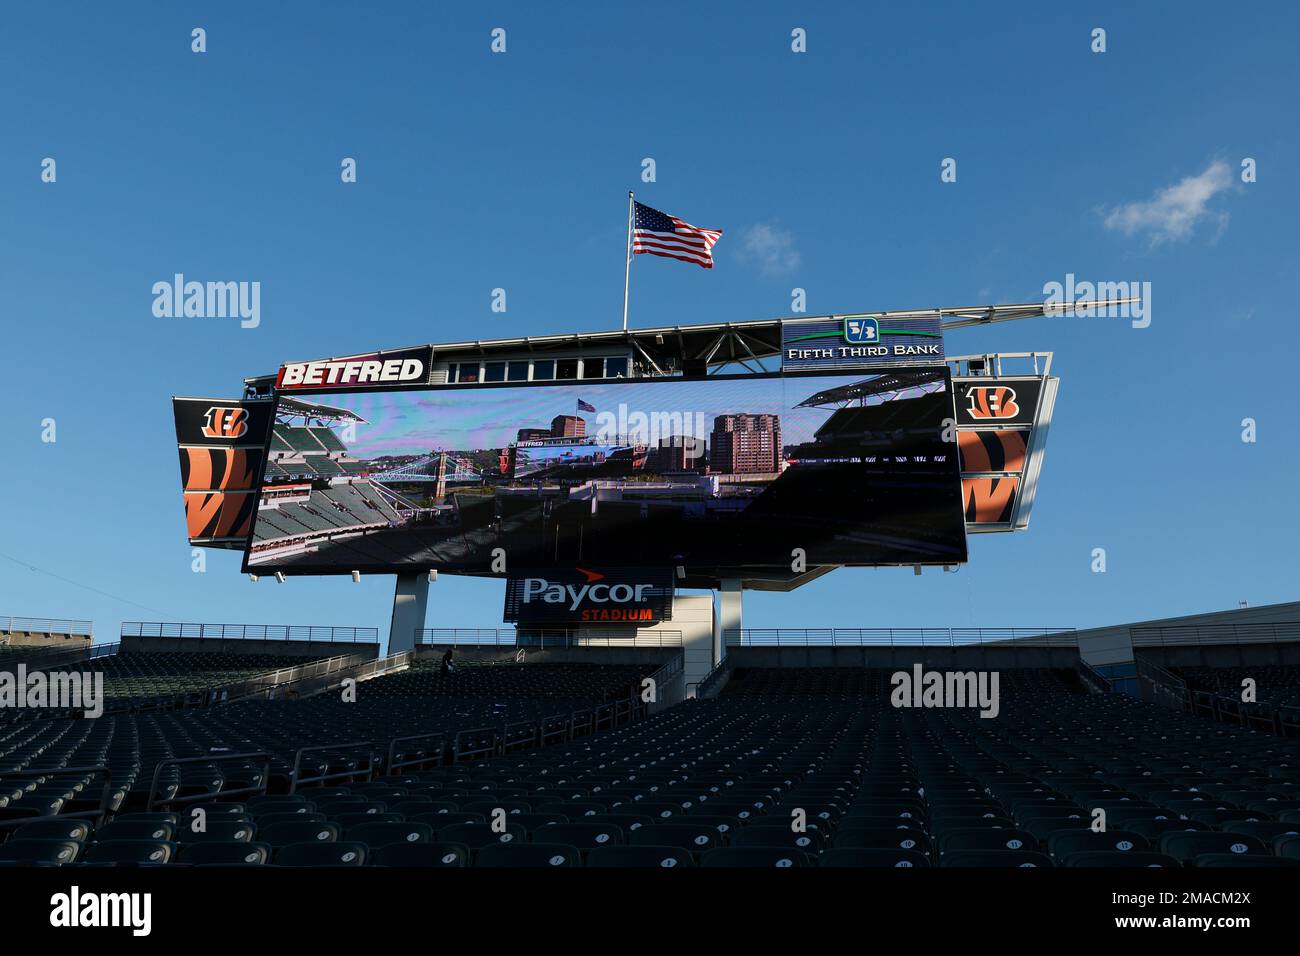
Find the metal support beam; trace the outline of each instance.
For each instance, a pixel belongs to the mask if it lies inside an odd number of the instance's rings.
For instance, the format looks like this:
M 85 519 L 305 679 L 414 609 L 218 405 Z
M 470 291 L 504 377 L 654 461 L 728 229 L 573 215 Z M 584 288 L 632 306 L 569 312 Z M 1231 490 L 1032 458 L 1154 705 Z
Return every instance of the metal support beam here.
M 424 627 L 428 600 L 429 578 L 425 573 L 401 573 L 397 577 L 387 651 L 388 655 L 414 649 L 417 632 Z

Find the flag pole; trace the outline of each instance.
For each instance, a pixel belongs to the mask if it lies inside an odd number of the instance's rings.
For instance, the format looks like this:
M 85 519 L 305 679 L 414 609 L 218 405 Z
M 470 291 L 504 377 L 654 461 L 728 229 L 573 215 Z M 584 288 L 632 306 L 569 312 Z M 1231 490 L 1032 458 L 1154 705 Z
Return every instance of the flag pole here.
M 632 243 L 634 212 L 634 206 L 633 191 L 628 191 L 629 200 L 628 213 L 627 248 L 625 266 L 625 281 L 623 311 L 623 330 L 627 332 L 628 324 L 628 293 L 630 278 L 630 265 L 632 257 Z

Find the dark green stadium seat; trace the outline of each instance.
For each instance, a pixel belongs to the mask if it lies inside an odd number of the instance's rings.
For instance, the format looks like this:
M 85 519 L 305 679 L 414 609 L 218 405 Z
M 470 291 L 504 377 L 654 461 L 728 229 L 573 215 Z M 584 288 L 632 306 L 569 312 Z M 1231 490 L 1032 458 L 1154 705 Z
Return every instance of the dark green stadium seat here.
M 277 866 L 319 867 L 336 866 L 364 866 L 367 856 L 367 847 L 363 844 L 348 841 L 326 842 L 297 843 L 280 847 L 275 850 L 274 861 Z
M 916 850 L 844 847 L 837 847 L 822 852 L 817 861 L 818 867 L 900 868 L 927 867 L 931 864 L 927 855 Z
M 396 843 L 383 846 L 373 851 L 371 861 L 374 865 L 390 867 L 451 867 L 455 868 L 468 866 L 471 855 L 470 849 L 462 844 L 424 842 L 426 843 Z
M 173 824 L 161 821 L 153 822 L 141 820 L 117 819 L 99 828 L 93 836 L 96 843 L 119 840 L 171 841 L 175 835 L 176 828 Z
M 1124 852 L 1149 850 L 1149 843 L 1145 838 L 1131 831 L 1115 830 L 1096 832 L 1090 829 L 1076 829 L 1057 830 L 1047 839 L 1047 850 L 1050 856 L 1057 860 L 1063 859 L 1073 853 L 1088 851 L 1115 851 Z
M 92 828 L 88 821 L 75 819 L 61 820 L 56 818 L 25 823 L 15 829 L 9 836 L 8 840 L 29 839 L 58 839 L 84 842 L 89 838 Z
M 82 844 L 79 840 L 44 838 L 19 838 L 10 840 L 0 846 L 0 862 L 12 862 L 28 864 L 41 864 L 62 865 L 75 863 L 82 850 Z
M 797 849 L 758 847 L 722 847 L 705 852 L 700 858 L 700 865 L 704 867 L 719 868 L 773 867 L 777 868 L 810 866 L 812 862 L 808 855 Z
M 1109 850 L 1105 851 L 1091 850 L 1072 853 L 1062 859 L 1058 864 L 1068 867 L 1103 868 L 1151 868 L 1155 867 L 1180 868 L 1182 863 L 1172 857 L 1158 853 L 1146 851 L 1121 851 Z
M 608 824 L 584 822 L 550 824 L 530 832 L 533 842 L 555 843 L 574 846 L 583 852 L 603 846 L 620 845 L 625 841 L 621 828 Z
M 417 822 L 364 822 L 347 829 L 345 836 L 346 841 L 364 843 L 373 850 L 396 843 L 432 843 L 435 830 L 430 824 Z
M 1185 862 L 1205 854 L 1252 854 L 1265 855 L 1268 851 L 1260 840 L 1246 835 L 1216 832 L 1191 832 L 1179 831 L 1162 834 L 1159 840 L 1159 851 Z
M 1193 866 L 1199 868 L 1279 868 L 1277 867 L 1290 868 L 1300 867 L 1300 859 L 1232 853 L 1211 853 L 1197 855 L 1192 861 Z
M 209 818 L 202 830 L 194 829 L 192 822 L 181 823 L 173 839 L 182 844 L 217 842 L 252 842 L 256 833 L 256 827 L 250 822 L 229 820 L 217 818 Z
M 576 847 L 555 843 L 496 843 L 482 846 L 475 852 L 473 866 L 480 868 L 502 868 L 525 867 L 532 868 L 555 867 L 573 867 L 581 865 L 582 859 L 581 853 Z
M 92 843 L 86 850 L 82 859 L 84 863 L 107 864 L 166 864 L 172 861 L 177 845 L 171 842 L 156 840 L 141 840 L 116 839 L 105 842 Z
M 696 866 L 692 852 L 676 847 L 646 845 L 640 846 L 624 846 L 599 847 L 588 851 L 585 860 L 586 867 L 616 868 L 675 867 L 691 867 Z
M 179 862 L 196 865 L 255 865 L 268 863 L 272 853 L 272 847 L 268 844 L 260 842 L 229 841 L 225 842 L 209 842 L 185 844 L 180 847 Z
M 337 823 L 323 823 L 294 821 L 262 827 L 258 831 L 258 839 L 276 848 L 308 842 L 331 843 L 338 840 L 341 830 Z
M 526 833 L 522 828 L 507 824 L 504 831 L 499 831 L 486 824 L 464 823 L 451 825 L 437 830 L 436 841 L 442 843 L 454 843 L 464 845 L 473 850 L 499 843 L 526 843 Z
M 1037 851 L 1005 849 L 960 849 L 949 851 L 940 858 L 940 867 L 995 867 L 1000 868 L 1021 867 L 1025 868 L 1050 867 L 1054 864 L 1047 855 Z

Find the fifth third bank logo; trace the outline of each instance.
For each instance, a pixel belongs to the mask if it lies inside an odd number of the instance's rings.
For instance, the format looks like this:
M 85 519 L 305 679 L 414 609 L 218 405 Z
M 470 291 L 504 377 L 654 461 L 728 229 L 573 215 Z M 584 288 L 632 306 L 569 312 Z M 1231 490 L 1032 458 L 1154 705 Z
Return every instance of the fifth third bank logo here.
M 844 337 L 847 342 L 858 344 L 873 344 L 878 342 L 880 338 L 879 325 L 877 319 L 870 317 L 847 317 L 845 320 Z

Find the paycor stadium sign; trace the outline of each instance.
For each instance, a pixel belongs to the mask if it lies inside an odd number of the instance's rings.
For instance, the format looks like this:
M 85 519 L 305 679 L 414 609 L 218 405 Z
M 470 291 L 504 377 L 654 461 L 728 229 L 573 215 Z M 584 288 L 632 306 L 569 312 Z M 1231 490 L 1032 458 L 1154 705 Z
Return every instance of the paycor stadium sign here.
M 673 589 L 672 570 L 591 568 L 576 567 L 517 572 L 507 579 L 504 620 L 524 625 L 636 624 L 647 625 L 670 619 Z
M 787 319 L 782 322 L 782 370 L 821 370 L 837 368 L 859 368 L 908 364 L 941 364 L 944 358 L 942 323 L 938 317 L 900 318 L 860 314 L 801 319 Z

